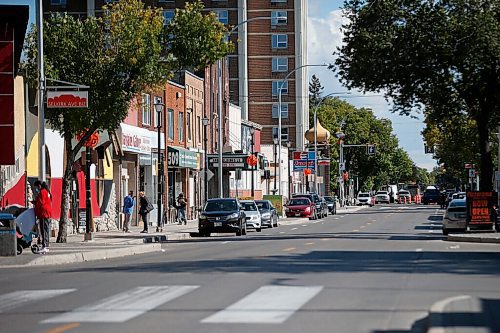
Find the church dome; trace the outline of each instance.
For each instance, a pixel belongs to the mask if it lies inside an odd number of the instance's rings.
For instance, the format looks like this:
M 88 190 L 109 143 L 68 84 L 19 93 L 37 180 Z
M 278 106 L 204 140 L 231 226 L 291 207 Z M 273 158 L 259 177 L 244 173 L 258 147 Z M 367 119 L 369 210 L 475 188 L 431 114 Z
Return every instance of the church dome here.
M 327 130 L 320 124 L 319 119 L 317 119 L 316 126 L 317 138 L 317 142 L 321 143 L 326 142 L 328 141 L 331 135 L 329 131 Z M 309 142 L 314 143 L 314 127 L 306 131 L 305 136 L 305 137 Z

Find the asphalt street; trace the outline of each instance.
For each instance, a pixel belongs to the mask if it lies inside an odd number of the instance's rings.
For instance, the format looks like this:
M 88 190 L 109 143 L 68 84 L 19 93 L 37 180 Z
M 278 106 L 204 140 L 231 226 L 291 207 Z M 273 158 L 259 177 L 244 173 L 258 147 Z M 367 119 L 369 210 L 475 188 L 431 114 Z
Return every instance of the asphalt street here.
M 500 299 L 500 246 L 496 244 L 457 243 L 445 241 L 441 233 L 441 211 L 435 206 L 379 205 L 350 214 L 331 216 L 322 220 L 305 222 L 268 229 L 242 237 L 227 235 L 171 242 L 164 245 L 164 252 L 81 264 L 0 270 L 0 332 L 38 332 L 51 333 L 74 332 L 190 332 L 240 332 L 356 332 L 417 332 L 422 329 L 429 309 L 433 304 L 451 297 L 466 295 L 490 299 L 494 302 Z

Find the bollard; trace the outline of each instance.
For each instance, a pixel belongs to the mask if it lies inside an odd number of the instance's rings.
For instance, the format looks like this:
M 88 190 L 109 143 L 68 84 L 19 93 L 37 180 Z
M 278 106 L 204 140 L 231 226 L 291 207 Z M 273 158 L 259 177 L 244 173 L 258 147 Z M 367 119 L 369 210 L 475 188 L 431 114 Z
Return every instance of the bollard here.
M 17 249 L 16 228 L 15 217 L 11 214 L 0 213 L 0 256 L 17 256 Z

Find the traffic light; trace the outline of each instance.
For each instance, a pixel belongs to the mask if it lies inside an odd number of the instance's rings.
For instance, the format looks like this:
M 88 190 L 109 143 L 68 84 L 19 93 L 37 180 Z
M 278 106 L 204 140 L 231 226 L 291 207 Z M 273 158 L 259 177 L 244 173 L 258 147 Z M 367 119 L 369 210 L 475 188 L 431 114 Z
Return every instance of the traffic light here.
M 367 145 L 367 153 L 368 155 L 372 155 L 376 153 L 376 146 L 374 145 Z

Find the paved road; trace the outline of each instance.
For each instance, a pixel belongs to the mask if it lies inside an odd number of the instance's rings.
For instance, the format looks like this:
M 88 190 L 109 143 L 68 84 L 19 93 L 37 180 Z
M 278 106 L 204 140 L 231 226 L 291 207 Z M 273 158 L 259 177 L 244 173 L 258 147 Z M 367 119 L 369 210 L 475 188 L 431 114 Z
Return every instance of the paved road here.
M 2 332 L 40 332 L 51 333 L 74 332 L 187 332 L 191 333 L 202 332 L 287 332 L 408 332 L 420 330 L 431 305 L 440 300 L 461 295 L 500 299 L 500 247 L 496 244 L 476 244 L 445 242 L 440 232 L 440 212 L 434 207 L 392 205 L 369 208 L 345 215 L 330 216 L 326 219 L 279 227 L 243 237 L 222 236 L 165 244 L 165 252 L 126 258 L 72 265 L 23 269 L 1 269 L 0 274 L 0 326 Z

